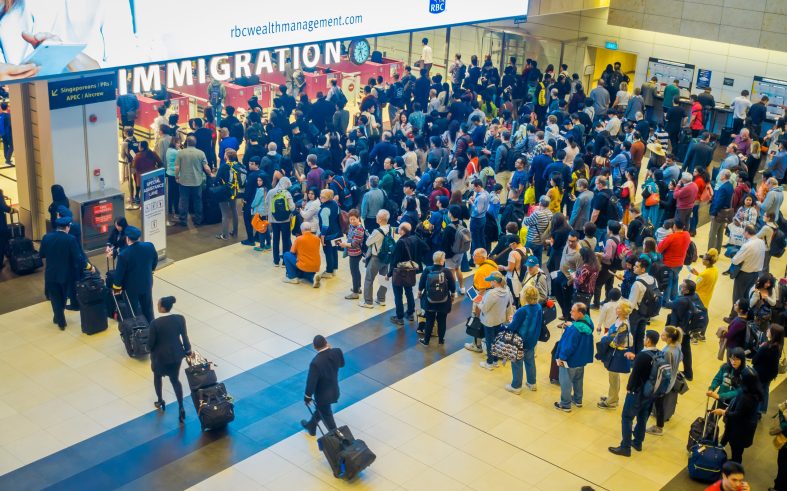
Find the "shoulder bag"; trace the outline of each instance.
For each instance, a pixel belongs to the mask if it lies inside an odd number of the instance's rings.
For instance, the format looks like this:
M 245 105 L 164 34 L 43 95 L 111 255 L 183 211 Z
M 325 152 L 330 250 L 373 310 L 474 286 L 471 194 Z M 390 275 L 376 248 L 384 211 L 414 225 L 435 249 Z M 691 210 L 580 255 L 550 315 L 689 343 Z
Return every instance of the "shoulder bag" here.
M 391 279 L 393 286 L 410 287 L 414 287 L 416 283 L 416 278 L 418 271 L 418 264 L 412 260 L 412 256 L 406 241 L 403 244 L 408 255 L 408 260 L 397 263 L 393 270 Z

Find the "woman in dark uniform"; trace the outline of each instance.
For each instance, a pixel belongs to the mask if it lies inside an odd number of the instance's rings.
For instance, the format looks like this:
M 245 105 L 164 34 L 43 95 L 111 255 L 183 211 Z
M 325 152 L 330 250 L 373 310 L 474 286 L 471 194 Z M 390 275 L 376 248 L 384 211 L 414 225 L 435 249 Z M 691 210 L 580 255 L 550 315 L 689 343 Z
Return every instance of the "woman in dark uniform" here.
M 162 397 L 162 377 L 169 377 L 179 405 L 179 422 L 183 422 L 185 418 L 185 412 L 183 406 L 183 390 L 179 378 L 180 366 L 184 357 L 191 354 L 191 346 L 187 335 L 185 318 L 181 315 L 169 314 L 176 300 L 173 296 L 160 298 L 158 305 L 158 312 L 163 315 L 150 322 L 149 344 L 151 363 L 154 376 L 154 387 L 158 399 L 153 405 L 161 411 L 165 411 L 165 402 Z
M 106 251 L 107 255 L 116 258 L 121 250 L 127 246 L 125 231 L 128 224 L 125 217 L 118 217 L 115 221 L 107 242 Z

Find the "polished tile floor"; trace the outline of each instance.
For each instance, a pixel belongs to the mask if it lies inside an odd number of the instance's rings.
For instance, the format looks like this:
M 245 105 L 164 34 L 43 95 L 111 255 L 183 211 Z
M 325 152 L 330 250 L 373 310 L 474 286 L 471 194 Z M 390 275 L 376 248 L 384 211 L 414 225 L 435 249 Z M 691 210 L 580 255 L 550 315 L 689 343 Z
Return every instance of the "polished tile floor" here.
M 0 487 L 4 489 L 39 489 L 24 476 L 60 472 L 63 482 L 49 482 L 53 488 L 78 489 L 67 481 L 74 476 L 97 477 L 111 469 L 99 453 L 89 468 L 69 464 L 75 455 L 94 445 L 129 445 L 128 454 L 165 459 L 167 465 L 128 459 L 123 466 L 151 466 L 122 482 L 102 477 L 130 489 L 180 489 L 326 489 L 351 487 L 369 489 L 517 489 L 572 490 L 587 484 L 597 489 L 628 490 L 670 489 L 704 489 L 700 484 L 675 484 L 673 478 L 685 471 L 685 443 L 689 425 L 704 409 L 704 389 L 719 366 L 714 340 L 695 346 L 695 379 L 661 438 L 647 436 L 643 451 L 628 459 L 610 455 L 606 449 L 620 440 L 620 409 L 604 411 L 594 407 L 598 397 L 606 392 L 607 376 L 599 362 L 586 369 L 584 407 L 566 415 L 551 408 L 560 390 L 547 382 L 548 354 L 556 338 L 538 345 L 538 391 L 515 396 L 502 389 L 511 380 L 508 366 L 489 372 L 477 366 L 481 356 L 461 349 L 467 304 L 456 304 L 448 342 L 444 348 L 418 346 L 410 326 L 400 333 L 391 327 L 383 308 L 365 310 L 342 298 L 350 286 L 345 264 L 338 277 L 326 281 L 321 289 L 280 283 L 283 270 L 272 268 L 270 254 L 256 253 L 247 247 L 233 245 L 174 263 L 156 273 L 155 296 L 176 295 L 178 313 L 186 314 L 192 345 L 218 365 L 218 375 L 237 396 L 239 416 L 244 407 L 259 408 L 262 427 L 254 425 L 256 414 L 247 411 L 225 436 L 200 438 L 192 410 L 185 431 L 178 430 L 174 411 L 161 417 L 151 414 L 153 395 L 149 363 L 126 357 L 113 322 L 107 331 L 91 337 L 80 334 L 78 315 L 68 312 L 69 328 L 63 333 L 51 325 L 49 304 L 41 303 L 0 316 L 0 351 L 5 367 L 0 390 Z M 359 481 L 348 485 L 333 478 L 313 438 L 297 431 L 297 416 L 306 414 L 297 395 L 302 389 L 295 364 L 307 368 L 310 341 L 316 333 L 332 335 L 331 341 L 349 353 L 339 424 L 346 424 L 377 453 L 378 459 Z M 709 335 L 716 331 L 730 304 L 731 280 L 721 276 L 711 305 Z M 264 402 L 249 381 L 252 374 L 273 384 Z M 205 480 L 186 477 L 188 459 L 201 464 Z M 141 425 L 156 425 L 156 431 L 143 438 L 133 433 Z M 701 252 L 705 249 L 707 225 L 695 239 Z M 783 272 L 786 258 L 772 261 L 772 271 Z M 261 436 L 278 420 L 282 428 L 273 435 Z M 770 447 L 770 440 L 758 437 L 755 447 Z M 757 476 L 762 490 L 773 476 Z M 167 401 L 175 398 L 167 388 Z

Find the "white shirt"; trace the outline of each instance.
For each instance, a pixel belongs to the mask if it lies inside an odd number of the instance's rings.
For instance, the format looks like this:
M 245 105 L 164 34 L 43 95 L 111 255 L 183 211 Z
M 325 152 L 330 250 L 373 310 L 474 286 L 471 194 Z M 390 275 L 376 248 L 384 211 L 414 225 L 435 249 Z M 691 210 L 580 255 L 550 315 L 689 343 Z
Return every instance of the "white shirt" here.
M 748 109 L 752 105 L 751 101 L 747 98 L 742 96 L 737 96 L 733 101 L 731 105 L 733 109 L 734 113 L 734 117 L 740 119 L 745 119 Z
M 638 280 L 642 280 L 648 285 L 655 283 L 655 279 L 649 274 L 645 273 L 637 277 L 632 287 L 629 297 L 629 301 L 636 311 L 638 308 L 640 303 L 647 289 L 646 285 L 642 284 L 643 283 Z
M 609 328 L 616 322 L 617 318 L 616 310 L 619 302 L 617 301 L 609 301 L 601 306 L 599 317 L 598 321 L 596 323 L 596 327 L 604 333 L 604 330 Z
M 741 272 L 747 273 L 758 272 L 762 271 L 764 266 L 764 256 L 767 250 L 763 240 L 755 236 L 746 241 L 732 259 L 732 264 L 741 265 Z
M 432 48 L 428 45 L 424 45 L 422 52 L 422 59 L 425 64 L 432 64 L 433 62 Z

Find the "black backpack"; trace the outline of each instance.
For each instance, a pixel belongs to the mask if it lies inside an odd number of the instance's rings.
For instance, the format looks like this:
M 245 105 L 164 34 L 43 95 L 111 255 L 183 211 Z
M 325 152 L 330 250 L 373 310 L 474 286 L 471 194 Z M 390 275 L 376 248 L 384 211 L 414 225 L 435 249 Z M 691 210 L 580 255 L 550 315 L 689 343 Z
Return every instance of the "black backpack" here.
M 620 245 L 620 240 L 614 236 L 608 237 L 615 242 L 615 249 L 611 263 L 609 267 L 610 271 L 618 271 L 623 269 L 622 259 L 618 253 L 618 248 Z
M 649 270 L 649 274 L 655 279 L 659 289 L 662 291 L 665 291 L 667 287 L 672 273 L 670 269 L 661 261 L 655 261 L 651 266 Z
M 340 90 L 337 91 L 337 92 L 335 104 L 341 109 L 345 107 L 348 102 L 347 98 L 344 93 Z
M 690 241 L 689 247 L 688 247 L 685 259 L 684 260 L 684 265 L 690 265 L 696 262 L 699 258 L 697 249 L 696 245 L 694 241 Z
M 637 308 L 637 310 L 642 317 L 651 318 L 658 316 L 661 308 L 661 294 L 658 287 L 657 282 L 650 284 L 646 283 L 643 279 L 637 279 L 636 281 L 646 286 L 646 290 Z
M 787 246 L 787 238 L 785 235 L 784 231 L 779 228 L 775 228 L 772 235 L 770 244 L 769 249 L 769 253 L 771 257 L 781 258 L 784 253 Z
M 607 216 L 608 220 L 614 221 L 618 221 L 622 218 L 623 214 L 623 210 L 620 201 L 619 197 L 614 194 L 616 193 L 610 193 L 607 208 Z
M 447 302 L 450 298 L 448 278 L 447 280 L 445 270 L 442 269 L 437 271 L 431 271 L 427 274 L 426 285 L 426 296 L 428 301 L 434 304 Z

